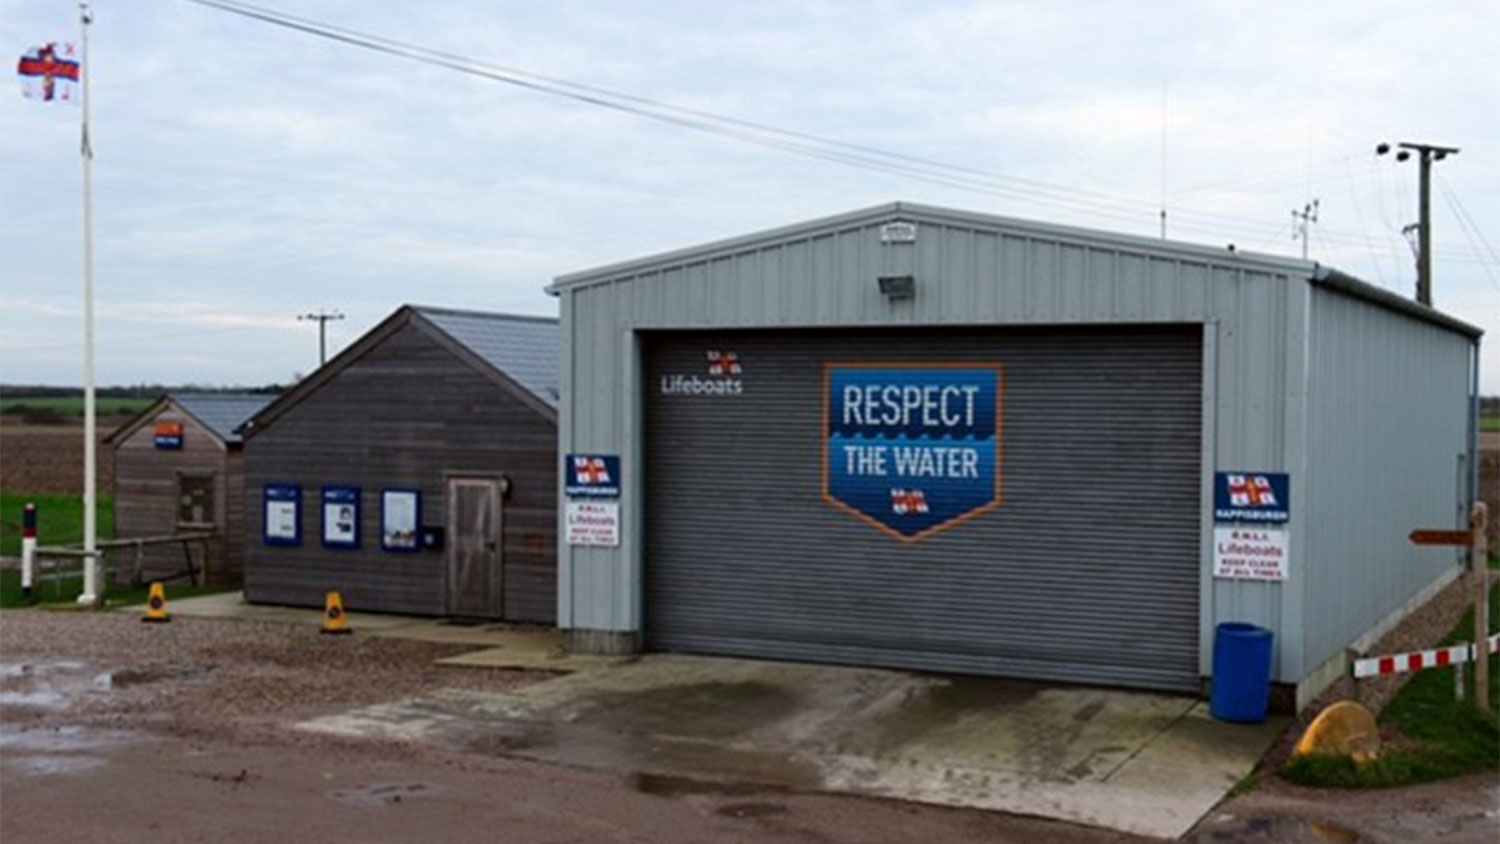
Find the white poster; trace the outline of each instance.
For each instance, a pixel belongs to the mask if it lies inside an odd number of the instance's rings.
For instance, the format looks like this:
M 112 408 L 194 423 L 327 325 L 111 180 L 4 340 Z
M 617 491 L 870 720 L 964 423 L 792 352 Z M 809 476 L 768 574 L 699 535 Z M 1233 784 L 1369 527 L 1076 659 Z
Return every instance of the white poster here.
M 417 530 L 419 495 L 416 491 L 394 490 L 385 490 L 382 499 L 382 546 L 389 550 L 416 550 L 418 546 L 418 534 Z
M 267 500 L 265 504 L 265 539 L 273 541 L 295 542 L 298 538 L 297 512 L 299 503 L 294 500 Z
M 1215 528 L 1214 577 L 1224 578 L 1281 581 L 1287 579 L 1289 567 L 1289 544 L 1286 530 L 1278 528 L 1220 526 Z
M 353 545 L 356 540 L 356 506 L 349 503 L 324 503 L 324 542 L 328 544 Z
M 565 510 L 566 540 L 569 545 L 584 546 L 617 547 L 620 541 L 619 518 L 619 503 L 611 501 L 568 501 Z

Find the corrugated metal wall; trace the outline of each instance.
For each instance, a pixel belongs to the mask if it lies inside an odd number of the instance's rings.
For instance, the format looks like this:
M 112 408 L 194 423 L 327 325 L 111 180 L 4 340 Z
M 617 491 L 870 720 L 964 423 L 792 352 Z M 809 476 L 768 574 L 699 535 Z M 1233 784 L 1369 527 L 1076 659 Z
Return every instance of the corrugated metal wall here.
M 1231 252 L 1003 221 L 905 206 L 860 213 L 559 280 L 564 336 L 560 450 L 622 454 L 626 483 L 621 503 L 624 534 L 619 549 L 559 547 L 559 624 L 572 629 L 631 632 L 642 630 L 640 355 L 635 332 L 642 329 L 773 327 L 1196 322 L 1207 325 L 1204 335 L 1204 472 L 1217 468 L 1296 471 L 1286 463 L 1305 416 L 1298 392 L 1287 391 L 1287 374 L 1303 372 L 1305 333 L 1287 328 L 1304 315 L 1311 264 L 1249 258 Z M 1292 682 L 1300 678 L 1302 630 L 1284 615 L 1284 607 L 1301 604 L 1298 580 L 1284 585 L 1211 580 L 1208 576 L 1210 547 L 1203 543 L 1200 662 L 1207 671 L 1214 619 L 1237 619 L 1263 624 L 1278 632 L 1279 676 Z M 913 300 L 890 302 L 876 288 L 877 275 L 914 274 L 918 292 Z M 896 218 L 918 223 L 916 243 L 882 244 L 880 225 Z M 1203 512 L 1210 511 L 1210 474 L 1203 486 Z
M 1405 316 L 1372 307 L 1346 294 L 1319 288 L 1312 293 L 1308 428 L 1308 466 L 1304 509 L 1306 541 L 1300 573 L 1306 582 L 1305 658 L 1309 669 L 1336 653 L 1444 572 L 1461 564 L 1453 549 L 1414 547 L 1406 537 L 1415 527 L 1454 528 L 1467 525 L 1467 417 L 1471 344 L 1465 337 Z
M 1201 331 L 1194 325 L 1148 327 L 924 329 L 654 333 L 646 339 L 646 638 L 654 649 L 851 663 L 1193 691 L 1199 679 Z M 823 499 L 825 364 L 879 361 L 1003 366 L 999 484 L 1003 505 L 916 542 L 900 542 Z M 677 374 L 703 375 L 706 349 L 732 350 L 744 374 L 734 376 L 743 391 L 731 396 L 666 394 L 655 385 Z

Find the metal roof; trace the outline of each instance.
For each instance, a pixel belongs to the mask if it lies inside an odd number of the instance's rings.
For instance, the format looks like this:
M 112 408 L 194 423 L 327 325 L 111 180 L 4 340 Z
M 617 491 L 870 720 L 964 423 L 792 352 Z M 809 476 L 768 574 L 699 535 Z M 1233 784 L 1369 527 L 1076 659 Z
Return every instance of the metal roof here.
M 227 443 L 241 443 L 239 429 L 241 425 L 275 398 L 273 394 L 231 393 L 172 393 L 166 397 Z
M 558 318 L 536 317 L 413 306 L 413 310 L 428 322 L 550 406 L 557 407 L 560 396 L 560 330 Z
M 1242 250 L 1083 228 L 905 202 L 895 202 L 558 276 L 547 289 L 552 294 L 597 284 L 616 283 L 679 266 L 701 263 L 762 248 L 772 243 L 801 241 L 882 221 L 925 222 L 962 225 L 999 232 L 1051 238 L 1061 242 L 1105 245 L 1137 255 L 1201 261 L 1215 265 L 1284 274 L 1331 287 L 1369 303 L 1473 337 L 1481 336 L 1483 330 L 1425 305 L 1421 305 L 1317 262 Z

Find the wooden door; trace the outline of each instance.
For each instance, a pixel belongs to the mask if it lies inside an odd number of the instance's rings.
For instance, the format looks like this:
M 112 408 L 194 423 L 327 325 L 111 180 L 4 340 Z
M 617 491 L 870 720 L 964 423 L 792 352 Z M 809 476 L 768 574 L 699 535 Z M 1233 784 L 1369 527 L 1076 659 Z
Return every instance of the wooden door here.
M 447 485 L 447 503 L 448 611 L 451 616 L 494 618 L 502 616 L 501 497 L 499 480 L 492 478 L 449 478 Z

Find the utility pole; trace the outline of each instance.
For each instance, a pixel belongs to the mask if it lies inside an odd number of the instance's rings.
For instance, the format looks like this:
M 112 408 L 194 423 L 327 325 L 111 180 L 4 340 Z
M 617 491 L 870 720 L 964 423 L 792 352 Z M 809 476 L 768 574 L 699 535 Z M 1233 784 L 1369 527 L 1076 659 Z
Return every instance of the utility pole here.
M 326 363 L 326 325 L 329 320 L 343 320 L 345 315 L 336 311 L 320 311 L 297 316 L 298 321 L 316 321 L 319 325 L 319 345 L 320 367 Z
M 1294 227 L 1293 238 L 1302 240 L 1302 259 L 1307 261 L 1309 252 L 1309 224 L 1318 222 L 1319 199 L 1314 199 L 1309 203 L 1305 204 L 1300 211 L 1295 209 L 1291 212 L 1294 220 Z
M 1419 155 L 1419 208 L 1416 300 L 1420 303 L 1430 307 L 1432 303 L 1431 278 L 1431 221 L 1430 208 L 1431 166 L 1434 161 L 1441 161 L 1450 154 L 1458 154 L 1459 148 L 1453 147 L 1400 141 L 1396 161 L 1406 161 L 1414 151 Z M 1388 143 L 1380 143 L 1376 149 L 1377 155 L 1384 155 L 1392 149 Z

